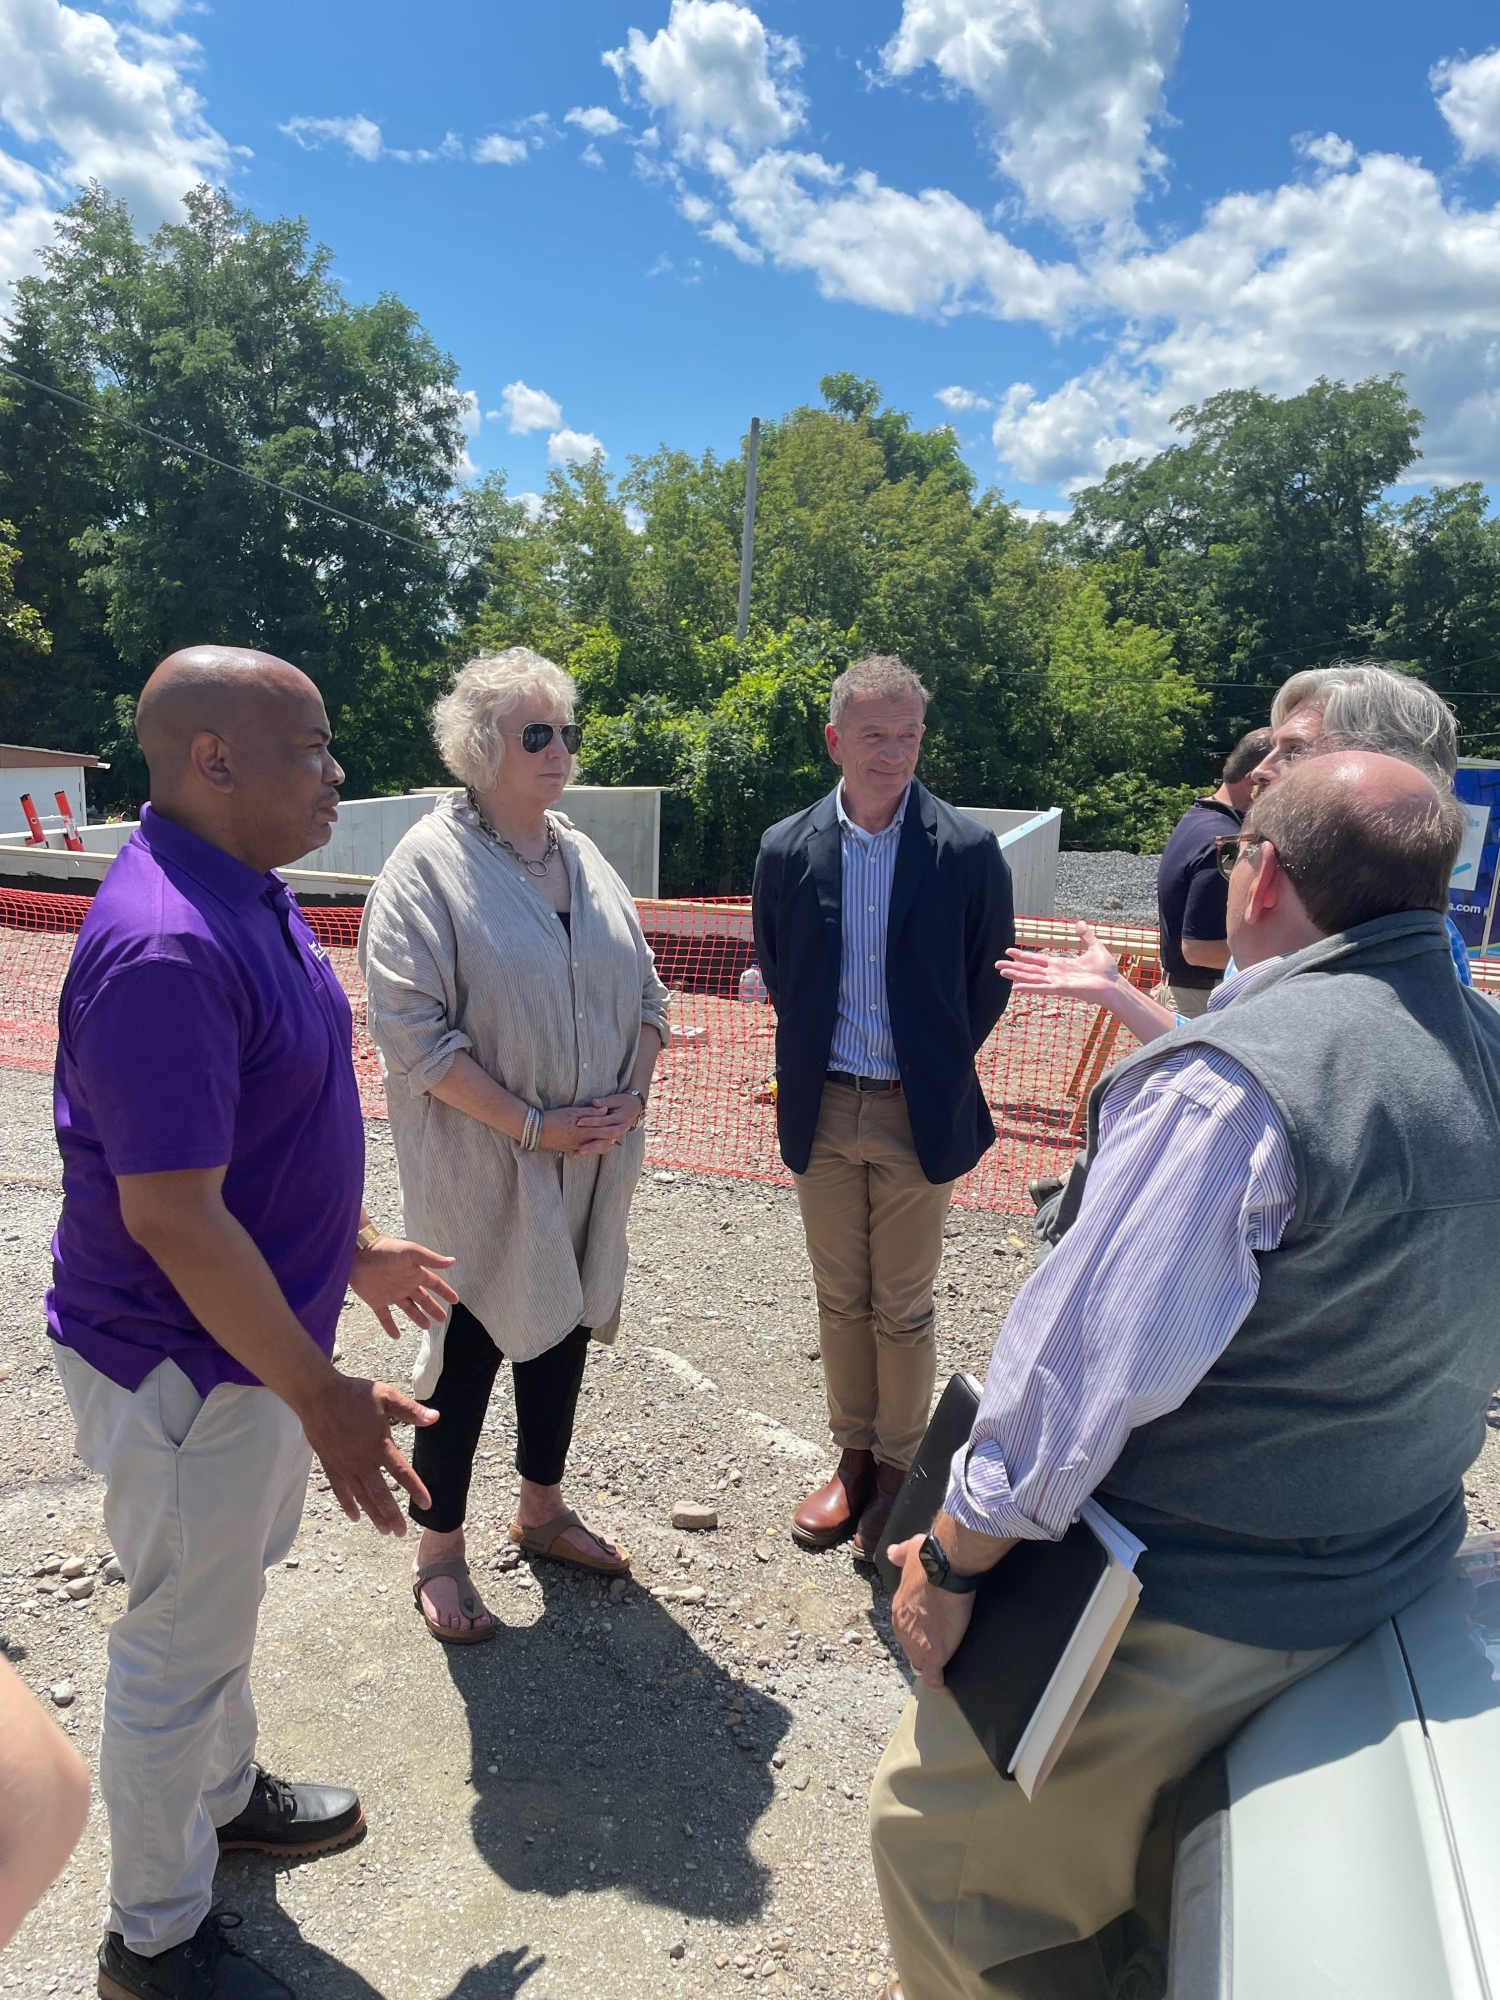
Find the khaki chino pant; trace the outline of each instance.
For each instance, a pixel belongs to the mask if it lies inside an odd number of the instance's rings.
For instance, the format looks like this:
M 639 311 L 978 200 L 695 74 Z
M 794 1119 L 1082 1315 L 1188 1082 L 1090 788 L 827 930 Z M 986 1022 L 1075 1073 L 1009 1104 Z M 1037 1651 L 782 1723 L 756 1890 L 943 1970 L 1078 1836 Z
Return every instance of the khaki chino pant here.
M 903 1092 L 864 1092 L 828 1081 L 825 1087 L 808 1169 L 794 1178 L 818 1297 L 821 1350 L 832 1434 L 840 1448 L 873 1450 L 878 1460 L 903 1469 L 909 1465 L 927 1425 L 935 1374 L 933 1286 L 941 1259 L 944 1222 L 954 1184 L 928 1182 L 917 1158 Z
M 108 1925 L 134 1951 L 153 1957 L 190 1937 L 209 1911 L 218 1852 L 216 1830 L 243 1810 L 253 1785 L 257 1722 L 248 1679 L 266 1567 L 284 1558 L 298 1533 L 311 1455 L 300 1425 L 288 1406 L 266 1388 L 223 1384 L 202 1399 L 176 1364 L 165 1360 L 131 1393 L 65 1346 L 53 1345 L 54 1357 L 76 1422 L 78 1455 L 106 1481 L 104 1515 L 109 1538 L 129 1582 L 128 1609 L 110 1626 L 100 1768 L 111 1839 Z
M 1059 1762 L 1034 1802 L 996 1773 L 950 1694 L 918 1684 L 876 1773 L 869 1810 L 875 1868 L 891 1943 L 908 2000 L 1105 2000 L 1109 1986 L 1094 1935 L 1138 1902 L 1138 1862 L 1159 1795 L 1178 1782 L 1268 1700 L 1343 1650 L 1274 1652 L 1211 1637 L 1137 1613 Z M 1142 1912 L 1160 1933 L 1166 1925 L 1165 1894 L 1141 1896 Z

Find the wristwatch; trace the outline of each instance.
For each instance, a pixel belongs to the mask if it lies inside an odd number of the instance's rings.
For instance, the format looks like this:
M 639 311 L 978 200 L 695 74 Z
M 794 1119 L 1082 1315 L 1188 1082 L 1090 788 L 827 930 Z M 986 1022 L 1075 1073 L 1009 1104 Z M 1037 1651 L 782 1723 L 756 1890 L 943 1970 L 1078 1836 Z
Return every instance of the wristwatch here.
M 358 1251 L 363 1252 L 368 1251 L 379 1238 L 381 1233 L 373 1223 L 366 1223 L 361 1226 L 356 1238 L 356 1247 Z
M 626 1088 L 625 1093 L 636 1097 L 640 1103 L 642 1116 L 646 1113 L 647 1105 L 647 1097 L 640 1089 L 631 1086 Z
M 953 1571 L 947 1552 L 930 1532 L 924 1539 L 919 1548 L 919 1560 L 930 1582 L 937 1588 L 958 1594 L 968 1594 L 977 1589 L 981 1574 L 961 1575 Z

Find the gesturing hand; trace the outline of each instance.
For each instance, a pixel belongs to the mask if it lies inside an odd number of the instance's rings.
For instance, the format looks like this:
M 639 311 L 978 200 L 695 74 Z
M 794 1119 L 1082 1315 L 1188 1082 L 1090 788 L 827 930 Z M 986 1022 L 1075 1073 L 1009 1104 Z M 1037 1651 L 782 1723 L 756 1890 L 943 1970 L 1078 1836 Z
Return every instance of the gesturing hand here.
M 392 1316 L 391 1307 L 397 1306 L 422 1329 L 443 1319 L 446 1307 L 458 1302 L 458 1295 L 440 1273 L 456 1261 L 412 1242 L 381 1236 L 367 1250 L 357 1250 L 349 1278 L 350 1287 L 370 1307 L 391 1339 L 400 1338 L 400 1329 Z
M 928 1687 L 941 1688 L 944 1684 L 943 1669 L 956 1651 L 973 1615 L 974 1597 L 971 1593 L 960 1594 L 935 1588 L 929 1581 L 918 1557 L 923 1538 L 920 1534 L 890 1548 L 888 1557 L 901 1568 L 902 1578 L 893 1603 L 893 1626 L 914 1670 Z
M 1075 924 L 1081 946 L 1079 953 L 1058 954 L 1012 946 L 995 969 L 1020 992 L 1046 994 L 1101 1004 L 1103 995 L 1121 980 L 1117 961 L 1085 922 Z
M 334 1495 L 348 1517 L 356 1522 L 364 1512 L 378 1532 L 404 1535 L 406 1522 L 397 1501 L 383 1475 L 387 1474 L 423 1508 L 430 1506 L 430 1495 L 390 1436 L 392 1422 L 408 1422 L 424 1427 L 438 1421 L 438 1413 L 388 1384 L 335 1374 L 312 1409 L 300 1413 L 307 1440 L 320 1459 Z

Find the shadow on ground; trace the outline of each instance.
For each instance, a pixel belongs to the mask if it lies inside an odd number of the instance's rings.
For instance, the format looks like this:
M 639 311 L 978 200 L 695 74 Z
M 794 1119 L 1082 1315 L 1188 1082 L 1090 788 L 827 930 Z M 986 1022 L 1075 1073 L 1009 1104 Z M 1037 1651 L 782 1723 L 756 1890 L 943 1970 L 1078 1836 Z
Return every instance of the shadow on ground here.
M 328 1951 L 308 1942 L 296 1921 L 276 1900 L 276 1873 L 253 1860 L 243 1858 L 228 1865 L 221 1864 L 215 1883 L 215 1907 L 235 1910 L 244 1916 L 243 1927 L 235 1934 L 234 1943 L 273 1970 L 307 2000 L 383 2000 L 385 1996 L 361 1974 Z M 441 2000 L 515 2000 L 531 1977 L 545 1967 L 546 1959 L 525 1944 L 498 1952 L 484 1965 L 472 1965 Z
M 775 1795 L 770 1760 L 791 1725 L 790 1713 L 779 1702 L 750 1690 L 715 1663 L 656 1601 L 633 1589 L 628 1605 L 612 1605 L 597 1582 L 538 1562 L 535 1571 L 545 1605 L 543 1620 L 526 1629 L 502 1628 L 495 1641 L 479 1647 L 446 1649 L 447 1667 L 469 1713 L 474 1801 L 472 1828 L 477 1851 L 501 1879 L 517 1891 L 561 1897 L 581 1890 L 621 1888 L 638 1901 L 693 1916 L 743 1923 L 765 1908 L 770 1871 L 751 1854 L 750 1834 Z

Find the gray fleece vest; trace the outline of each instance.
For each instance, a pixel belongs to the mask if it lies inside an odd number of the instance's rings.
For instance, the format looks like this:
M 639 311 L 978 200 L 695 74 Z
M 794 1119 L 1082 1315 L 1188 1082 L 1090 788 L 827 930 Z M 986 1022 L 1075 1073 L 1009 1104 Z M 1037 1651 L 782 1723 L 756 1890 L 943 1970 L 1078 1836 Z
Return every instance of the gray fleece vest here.
M 1224 1353 L 1178 1410 L 1135 1430 L 1099 1490 L 1100 1500 L 1145 1542 L 1142 1607 L 1153 1615 L 1226 1639 L 1283 1650 L 1351 1642 L 1433 1583 L 1465 1531 L 1462 1477 L 1482 1447 L 1487 1407 L 1500 1377 L 1500 1009 L 1456 981 L 1441 916 L 1411 912 L 1356 927 L 1271 966 L 1225 1007 L 1142 1049 L 1103 1079 L 1090 1100 L 1087 1162 L 1096 1151 L 1102 1098 L 1120 1077 L 1198 1044 L 1221 1049 L 1255 1076 L 1279 1109 L 1296 1167 L 1297 1204 L 1277 1250 L 1259 1254 L 1259 1298 Z

